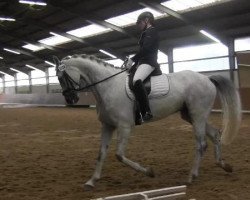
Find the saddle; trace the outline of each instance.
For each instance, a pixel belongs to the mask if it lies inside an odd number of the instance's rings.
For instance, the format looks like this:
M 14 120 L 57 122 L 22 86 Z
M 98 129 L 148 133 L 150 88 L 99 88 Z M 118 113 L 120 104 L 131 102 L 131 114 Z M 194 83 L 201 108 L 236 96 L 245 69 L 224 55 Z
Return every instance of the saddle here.
M 163 97 L 167 95 L 170 89 L 169 84 L 169 78 L 167 74 L 162 74 L 160 75 L 154 76 L 150 76 L 143 82 L 147 92 L 149 101 L 154 99 Z M 128 76 L 126 79 L 126 93 L 130 100 L 134 101 L 136 100 L 134 94 L 133 90 L 133 86 L 132 82 L 133 76 L 129 75 Z M 140 125 L 141 123 L 141 116 L 140 111 L 137 105 L 137 103 L 135 103 L 135 109 L 134 107 L 135 113 L 135 125 Z

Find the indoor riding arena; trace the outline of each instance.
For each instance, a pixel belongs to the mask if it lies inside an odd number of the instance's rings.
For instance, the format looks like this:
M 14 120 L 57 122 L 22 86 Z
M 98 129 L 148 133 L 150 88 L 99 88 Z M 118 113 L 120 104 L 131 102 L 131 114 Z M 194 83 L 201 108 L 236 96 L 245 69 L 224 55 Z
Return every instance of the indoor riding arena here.
M 112 200 L 156 199 L 205 200 L 250 200 L 250 37 L 250 0 L 156 0 L 152 1 L 146 0 L 139 1 L 131 0 L 95 0 L 89 1 L 69 0 L 25 0 L 2 0 L 0 4 L 0 200 Z M 79 101 L 71 103 L 66 97 L 69 87 L 65 90 L 59 75 L 67 66 L 56 62 L 55 57 L 61 60 L 66 57 L 83 54 L 92 55 L 107 68 L 113 65 L 119 71 L 126 57 L 138 53 L 139 49 L 138 43 L 141 33 L 137 26 L 137 17 L 144 12 L 151 12 L 154 17 L 153 25 L 158 29 L 159 41 L 158 62 L 163 73 L 170 75 L 189 70 L 208 76 L 217 75 L 230 80 L 241 100 L 241 110 L 242 118 L 239 129 L 234 139 L 230 144 L 221 146 L 223 161 L 232 167 L 232 172 L 223 170 L 216 161 L 214 144 L 207 138 L 208 146 L 202 158 L 198 177 L 191 182 L 187 182 L 192 168 L 197 147 L 195 135 L 191 124 L 183 120 L 181 112 L 177 112 L 163 119 L 139 125 L 132 130 L 126 150 L 126 157 L 147 168 L 152 167 L 155 177 L 150 177 L 125 165 L 117 154 L 119 136 L 114 131 L 108 150 L 100 178 L 93 188 L 87 187 L 85 183 L 91 178 L 100 160 L 100 150 L 102 123 L 97 119 L 102 106 L 106 103 L 105 112 L 117 105 L 111 102 L 98 102 L 98 87 L 108 81 L 112 82 L 117 77 L 105 77 L 89 85 L 78 69 L 79 85 L 74 91 L 78 92 Z M 218 93 L 208 120 L 218 131 L 223 129 L 223 107 Z M 179 197 L 174 195 L 147 198 L 142 192 L 186 185 L 186 191 Z M 118 85 L 110 89 L 115 100 Z M 174 92 L 171 86 L 166 96 Z M 115 199 L 109 196 L 124 195 Z M 128 196 L 132 193 L 136 193 L 137 197 Z M 74 83 L 74 77 L 67 74 Z M 119 113 L 125 104 L 120 106 Z M 231 105 L 230 110 L 237 105 Z

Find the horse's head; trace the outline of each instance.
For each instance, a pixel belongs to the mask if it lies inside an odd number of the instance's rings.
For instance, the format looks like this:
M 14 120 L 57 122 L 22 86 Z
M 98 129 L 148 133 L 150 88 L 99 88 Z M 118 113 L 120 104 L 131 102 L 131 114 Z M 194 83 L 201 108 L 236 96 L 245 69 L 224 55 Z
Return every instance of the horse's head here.
M 53 57 L 56 67 L 56 74 L 58 78 L 60 84 L 62 88 L 62 94 L 64 95 L 65 99 L 68 104 L 75 104 L 78 102 L 79 98 L 77 91 L 81 86 L 81 78 L 79 70 L 75 67 L 67 64 L 65 62 L 61 61 L 55 56 Z

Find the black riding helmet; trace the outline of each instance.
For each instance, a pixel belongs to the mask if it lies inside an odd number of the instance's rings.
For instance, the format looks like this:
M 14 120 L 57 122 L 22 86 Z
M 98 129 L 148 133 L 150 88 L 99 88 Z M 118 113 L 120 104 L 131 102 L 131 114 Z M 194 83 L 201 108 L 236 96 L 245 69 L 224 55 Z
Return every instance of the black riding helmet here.
M 141 23 L 139 22 L 145 19 L 148 18 L 150 23 L 153 25 L 154 23 L 154 17 L 152 13 L 147 11 L 142 13 L 138 16 L 137 21 L 136 23 L 138 23 L 136 24 Z

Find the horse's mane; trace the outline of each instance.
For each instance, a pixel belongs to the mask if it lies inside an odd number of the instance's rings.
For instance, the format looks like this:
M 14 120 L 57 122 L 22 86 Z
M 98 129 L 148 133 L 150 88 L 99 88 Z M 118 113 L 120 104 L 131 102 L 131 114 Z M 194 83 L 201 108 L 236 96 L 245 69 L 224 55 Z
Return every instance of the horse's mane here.
M 62 61 L 67 60 L 78 58 L 87 59 L 91 61 L 98 62 L 96 63 L 100 64 L 105 67 L 110 67 L 116 69 L 120 69 L 120 67 L 117 67 L 113 65 L 108 63 L 101 59 L 96 57 L 97 56 L 92 55 L 82 54 L 75 54 L 71 56 L 68 56 L 62 59 Z

